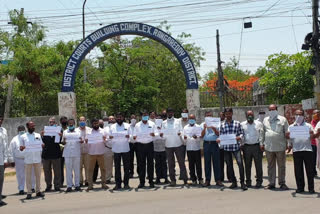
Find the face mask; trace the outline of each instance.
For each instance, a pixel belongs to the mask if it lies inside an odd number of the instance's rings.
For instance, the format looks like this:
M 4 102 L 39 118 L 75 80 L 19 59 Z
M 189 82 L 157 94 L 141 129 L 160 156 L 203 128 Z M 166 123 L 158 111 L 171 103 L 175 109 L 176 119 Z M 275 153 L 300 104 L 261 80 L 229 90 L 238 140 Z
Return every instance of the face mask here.
M 67 126 L 67 122 L 61 122 L 62 126 Z
M 19 131 L 19 134 L 20 136 L 24 134 L 26 132 L 24 131 Z
M 52 125 L 50 125 L 56 127 L 58 125 L 54 124 Z
M 130 121 L 131 125 L 135 125 L 136 123 L 136 119 L 131 119 Z
M 182 118 L 188 118 L 188 113 L 181 113 Z
M 123 122 L 123 120 L 119 120 L 121 119 L 117 120 L 116 120 L 119 126 L 120 125 L 121 126 Z
M 296 115 L 295 118 L 295 122 L 299 125 L 301 125 L 302 124 L 304 120 L 304 116 L 298 115 Z
M 196 122 L 197 121 L 193 119 L 189 119 L 189 123 L 190 125 L 194 125 Z
M 73 126 L 69 126 L 68 128 L 71 132 L 72 131 L 75 129 L 74 124 Z
M 150 116 L 142 116 L 142 120 L 144 121 L 148 121 L 149 117 Z
M 250 124 L 251 123 L 254 121 L 254 117 L 252 115 L 248 115 L 250 116 L 247 116 L 247 120 Z
M 269 111 L 269 115 L 271 120 L 274 120 L 278 115 L 278 111 L 276 110 L 272 111 Z
M 101 127 L 97 126 L 94 126 L 92 128 L 95 130 L 97 130 Z
M 258 116 L 260 121 L 263 121 L 265 117 L 265 114 L 259 114 Z
M 101 128 L 104 128 L 104 124 L 99 124 L 100 129 Z
M 105 123 L 104 121 L 104 127 L 108 127 L 109 124 L 107 120 Z
M 164 114 L 160 117 L 164 120 L 168 117 L 166 116 L 168 115 Z
M 28 128 L 28 131 L 29 133 L 33 133 L 35 130 L 35 128 Z
M 86 122 L 82 121 L 79 123 L 80 128 L 81 127 L 85 127 L 86 126 Z

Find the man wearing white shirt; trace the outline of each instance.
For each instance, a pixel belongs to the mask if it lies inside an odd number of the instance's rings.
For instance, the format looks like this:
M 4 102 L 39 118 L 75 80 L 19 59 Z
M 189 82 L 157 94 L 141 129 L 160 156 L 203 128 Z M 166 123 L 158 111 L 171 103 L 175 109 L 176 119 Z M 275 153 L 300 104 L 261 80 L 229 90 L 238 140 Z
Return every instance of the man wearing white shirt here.
M 40 192 L 41 170 L 41 159 L 42 147 L 44 146 L 42 141 L 41 136 L 39 133 L 35 133 L 35 126 L 34 122 L 30 121 L 26 124 L 28 132 L 22 135 L 21 138 L 20 150 L 22 151 L 25 150 L 25 160 L 24 158 L 25 165 L 26 181 L 27 191 L 27 195 L 26 199 L 31 199 L 32 191 L 32 169 L 33 167 L 35 173 L 36 187 L 36 196 L 39 197 L 44 197 L 44 194 Z
M 88 186 L 87 191 L 93 190 L 93 172 L 97 161 L 100 168 L 101 176 L 101 181 L 102 189 L 106 189 L 108 188 L 105 182 L 106 178 L 105 179 L 106 174 L 104 160 L 105 147 L 106 143 L 106 138 L 104 130 L 99 127 L 99 120 L 97 119 L 92 119 L 91 124 L 92 124 L 92 128 L 91 132 L 87 134 L 86 138 L 86 142 L 88 145 L 89 163 L 89 167 Z
M 21 124 L 18 128 L 18 135 L 17 135 L 11 140 L 9 149 L 11 154 L 13 155 L 14 162 L 15 164 L 16 176 L 18 185 L 19 195 L 23 195 L 26 193 L 24 192 L 25 186 L 25 170 L 24 155 L 24 151 L 20 151 L 21 137 L 25 132 L 25 127 Z M 34 189 L 35 183 L 35 179 L 34 170 L 32 170 L 32 189 Z
M 198 180 L 200 185 L 203 185 L 201 157 L 200 142 L 201 131 L 201 127 L 200 126 L 196 124 L 196 119 L 195 115 L 191 114 L 190 113 L 188 121 L 190 123 L 184 127 L 183 134 L 186 145 L 188 159 L 189 165 L 190 176 L 193 185 L 196 185 Z M 198 129 L 199 130 L 200 128 L 200 132 L 198 133 L 194 132 Z
M 136 116 L 135 114 L 132 114 L 130 118 L 130 126 L 129 130 L 130 138 L 129 142 L 130 150 L 130 169 L 129 167 L 130 178 L 133 178 L 134 174 L 134 156 L 136 156 L 136 161 L 137 159 L 137 152 L 136 147 L 135 140 L 133 140 L 133 135 L 135 127 L 137 121 Z M 137 174 L 138 172 L 138 166 L 137 168 Z
M 117 113 L 116 116 L 116 123 L 110 126 L 109 135 L 110 140 L 111 138 L 112 150 L 114 154 L 115 175 L 115 179 L 116 185 L 113 190 L 117 190 L 121 189 L 122 178 L 121 173 L 121 158 L 122 160 L 124 172 L 124 177 L 123 181 L 124 185 L 124 189 L 130 189 L 129 182 L 130 174 L 129 170 L 130 164 L 130 158 L 129 135 L 129 130 L 130 126 L 128 123 L 124 123 L 124 117 L 122 113 Z
M 89 172 L 88 171 L 89 161 L 88 148 L 88 144 L 84 143 L 82 145 L 81 143 L 81 148 L 80 167 L 80 187 L 84 185 L 88 186 L 88 176 Z M 78 131 L 80 131 L 82 140 L 83 139 L 85 139 L 87 134 L 90 132 L 91 132 L 91 128 L 87 126 L 86 125 L 86 118 L 83 116 L 82 115 L 79 119 L 79 126 Z M 84 168 L 85 176 L 83 176 L 83 175 L 83 170 Z
M 182 129 L 187 125 L 188 125 L 188 108 L 187 110 L 186 108 L 182 110 L 181 116 L 180 120 Z M 182 137 L 181 140 L 183 141 L 184 155 L 184 159 L 186 155 L 186 146 L 184 141 Z M 183 180 L 181 176 L 180 175 L 179 180 Z
M 262 153 L 260 149 L 263 139 L 263 125 L 260 121 L 254 120 L 254 112 L 250 110 L 246 112 L 247 120 L 241 123 L 244 133 L 242 140 L 243 140 L 243 154 L 245 166 L 246 179 L 246 183 L 247 187 L 252 187 L 251 180 L 251 176 L 252 160 L 254 160 L 256 172 L 256 187 L 261 189 L 263 180 L 262 165 Z
M 168 108 L 167 111 L 168 116 L 166 121 L 163 122 L 163 130 L 168 133 L 167 135 L 163 134 L 166 138 L 166 148 L 168 163 L 170 180 L 171 180 L 170 186 L 175 186 L 176 184 L 175 165 L 175 155 L 176 157 L 179 165 L 181 178 L 183 179 L 185 185 L 187 185 L 187 176 L 185 164 L 184 151 L 183 144 L 180 137 L 182 130 L 181 123 L 179 119 L 174 118 L 174 112 L 172 108 Z
M 79 130 L 75 128 L 75 123 L 74 119 L 69 119 L 68 122 L 68 129 L 63 132 L 63 141 L 64 147 L 63 156 L 65 159 L 66 170 L 67 184 L 67 188 L 66 192 L 71 192 L 72 190 L 72 186 L 74 186 L 76 191 L 80 191 L 80 166 L 81 148 L 81 144 L 85 141 L 81 138 L 81 134 Z M 73 181 L 73 177 L 74 179 L 74 184 Z
M 139 175 L 140 184 L 139 184 L 138 188 L 142 188 L 145 186 L 146 168 L 146 164 L 147 166 L 147 170 L 150 188 L 154 188 L 154 184 L 153 180 L 154 174 L 154 160 L 153 162 L 154 154 L 154 147 L 153 142 L 155 135 L 155 124 L 149 120 L 149 114 L 145 109 L 142 113 L 142 121 L 138 122 L 135 127 L 133 138 L 136 142 L 138 159 Z
M 9 148 L 7 131 L 5 128 L 1 127 L 3 121 L 3 117 L 1 115 L 0 120 L 0 207 L 5 205 L 7 204 L 3 201 L 2 200 L 2 191 L 4 179 L 4 172 L 5 168 L 10 166 L 10 162 L 13 162 L 11 155 L 9 152 Z
M 106 146 L 104 155 L 104 159 L 106 174 L 106 184 L 110 184 L 111 182 L 113 166 L 114 155 L 112 151 L 112 148 L 107 145 Z M 109 125 L 105 126 L 104 127 L 104 131 L 106 135 L 109 135 L 110 127 Z M 101 126 L 100 127 L 101 129 Z

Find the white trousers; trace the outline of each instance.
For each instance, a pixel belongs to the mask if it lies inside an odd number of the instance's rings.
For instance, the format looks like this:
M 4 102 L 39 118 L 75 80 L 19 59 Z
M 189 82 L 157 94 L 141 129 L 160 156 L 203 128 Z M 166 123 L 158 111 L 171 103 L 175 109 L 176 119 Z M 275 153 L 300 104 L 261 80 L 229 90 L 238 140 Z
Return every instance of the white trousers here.
M 25 185 L 25 166 L 24 159 L 22 158 L 15 158 L 15 163 L 16 177 L 18 185 L 18 190 L 20 191 L 24 191 Z M 34 169 L 32 169 L 32 175 L 31 179 L 32 183 L 32 189 L 36 188 L 35 187 L 35 176 Z
M 67 182 L 67 186 L 68 188 L 73 186 L 78 187 L 80 186 L 80 157 L 65 157 L 66 172 Z M 73 175 L 74 177 L 74 184 L 73 181 Z

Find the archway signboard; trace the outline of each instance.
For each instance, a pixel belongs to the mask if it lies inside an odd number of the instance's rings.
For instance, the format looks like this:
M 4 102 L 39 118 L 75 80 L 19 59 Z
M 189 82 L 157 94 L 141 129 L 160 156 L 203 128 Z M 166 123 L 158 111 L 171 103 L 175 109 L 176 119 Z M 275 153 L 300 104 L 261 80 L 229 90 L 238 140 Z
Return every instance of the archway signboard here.
M 185 76 L 187 89 L 187 107 L 191 110 L 200 106 L 199 100 L 198 83 L 195 67 L 189 55 L 182 45 L 171 36 L 160 29 L 143 23 L 127 22 L 123 22 L 119 23 L 115 23 L 101 28 L 92 33 L 83 40 L 76 48 L 68 60 L 64 71 L 62 85 L 61 93 L 59 93 L 59 115 L 71 116 L 70 106 L 72 109 L 72 116 L 74 116 L 75 108 L 75 95 L 73 94 L 76 75 L 82 61 L 89 52 L 100 43 L 112 37 L 123 35 L 137 35 L 147 37 L 161 43 L 171 51 L 180 63 Z M 71 100 L 73 104 L 71 106 Z

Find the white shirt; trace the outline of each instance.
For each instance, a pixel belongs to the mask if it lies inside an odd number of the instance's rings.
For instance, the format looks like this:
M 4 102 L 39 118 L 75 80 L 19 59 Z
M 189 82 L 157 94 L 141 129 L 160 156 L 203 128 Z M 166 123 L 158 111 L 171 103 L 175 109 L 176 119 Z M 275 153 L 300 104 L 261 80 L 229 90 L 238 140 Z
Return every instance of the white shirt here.
M 163 130 L 168 129 L 175 129 L 177 133 L 177 134 L 174 134 L 165 136 L 166 138 L 166 147 L 169 148 L 174 147 L 178 147 L 182 145 L 181 137 L 178 134 L 179 133 L 181 133 L 183 129 L 182 130 L 181 122 L 179 119 L 173 118 L 169 119 L 169 118 L 163 122 L 162 127 Z
M 42 148 L 41 151 L 25 151 L 25 157 L 24 161 L 26 165 L 27 164 L 41 163 L 42 157 L 41 159 Z M 29 132 L 25 133 L 26 134 L 21 135 L 21 146 L 25 146 L 29 142 L 35 142 L 43 144 L 41 137 L 42 136 L 38 133 L 33 132 L 31 135 Z
M 135 127 L 133 136 L 137 136 L 136 141 L 137 142 L 144 144 L 146 144 L 151 142 L 155 139 L 149 133 L 155 133 L 156 128 L 154 123 L 150 120 L 145 124 L 141 121 L 136 124 Z M 139 137 L 138 135 L 142 133 L 148 133 L 145 137 L 139 139 Z
M 75 129 L 75 131 L 73 132 L 68 131 L 70 130 L 65 130 L 63 133 L 63 139 L 65 139 L 66 144 L 64 145 L 63 156 L 64 157 L 81 157 L 81 146 L 80 139 L 82 134 L 81 133 L 79 129 Z M 78 140 L 69 140 L 68 137 L 72 135 L 74 135 L 75 138 L 78 138 Z
M 133 138 L 134 131 L 135 129 L 135 125 L 130 124 L 129 130 L 130 140 L 129 138 L 129 143 L 135 143 L 136 142 Z
M 77 130 L 80 131 L 81 135 L 81 136 L 83 140 L 87 138 L 86 137 L 87 133 L 90 133 L 91 132 L 91 128 L 90 128 L 86 126 L 85 125 L 85 129 L 81 129 L 80 127 L 78 128 L 76 128 L 76 132 Z M 81 154 L 87 154 L 89 149 L 88 148 L 88 144 L 84 143 L 82 144 L 81 145 Z
M 19 135 L 16 136 L 11 140 L 9 149 L 11 154 L 12 154 L 14 159 L 18 158 L 20 159 L 24 159 L 24 155 L 25 151 L 20 151 L 21 140 L 21 136 Z
M 290 138 L 289 143 L 290 146 L 292 146 L 293 152 L 305 151 L 309 151 L 312 152 L 313 150 L 312 151 L 311 141 L 310 137 L 306 139 L 292 138 Z M 307 126 L 309 128 L 309 132 L 311 131 L 313 132 L 314 130 L 311 124 L 304 122 L 300 125 L 303 126 Z M 295 122 L 289 126 L 290 127 L 297 126 L 296 122 Z M 315 131 L 318 125 L 317 123 L 317 126 L 315 127 Z M 288 129 L 289 132 L 289 128 Z
M 129 142 L 129 138 L 123 137 L 125 138 L 116 138 L 114 135 L 117 133 L 122 133 L 129 136 L 130 126 L 128 123 L 122 123 L 121 127 L 118 123 L 117 123 L 110 125 L 109 135 L 114 137 L 111 139 L 112 151 L 115 153 L 125 153 L 130 151 Z
M 197 128 L 195 127 L 200 127 L 199 125 L 195 124 L 192 126 L 189 124 L 185 126 L 183 132 L 182 137 L 184 140 L 186 144 L 186 147 L 187 151 L 196 151 L 200 150 L 200 140 L 201 142 L 200 136 L 197 136 L 196 140 L 193 136 L 189 136 L 185 135 L 187 129 L 192 129 L 190 130 Z M 185 141 L 184 136 L 187 136 L 187 138 Z
M 105 145 L 106 141 L 105 143 L 101 137 L 101 142 L 93 144 L 89 144 L 88 142 L 88 154 L 91 155 L 100 155 L 104 154 L 106 149 Z M 102 134 L 102 136 L 106 136 L 106 134 L 104 130 L 100 128 L 97 130 L 91 129 L 91 132 L 87 134 L 99 135 Z
M 244 144 L 249 144 L 251 145 L 259 143 L 261 145 L 262 145 L 263 137 L 263 124 L 260 122 L 256 120 L 254 120 L 252 124 L 248 123 L 248 121 L 243 121 L 241 124 L 242 127 L 244 131 L 244 136 L 242 136 L 242 141 L 243 139 Z
M 9 151 L 9 147 L 8 140 L 7 130 L 5 128 L 1 127 L 0 128 L 0 165 L 4 165 L 4 163 L 11 162 L 13 162 L 12 157 Z

